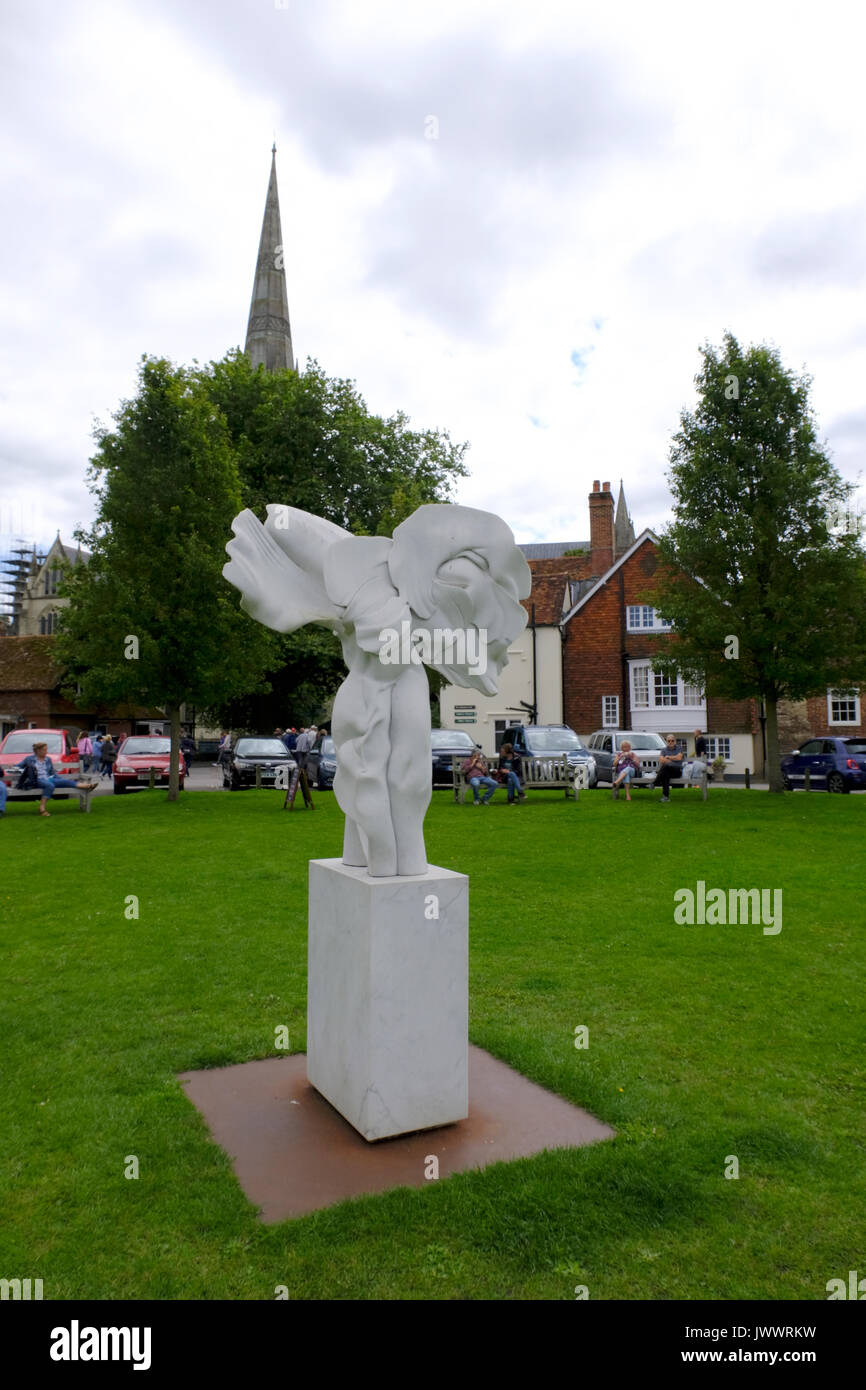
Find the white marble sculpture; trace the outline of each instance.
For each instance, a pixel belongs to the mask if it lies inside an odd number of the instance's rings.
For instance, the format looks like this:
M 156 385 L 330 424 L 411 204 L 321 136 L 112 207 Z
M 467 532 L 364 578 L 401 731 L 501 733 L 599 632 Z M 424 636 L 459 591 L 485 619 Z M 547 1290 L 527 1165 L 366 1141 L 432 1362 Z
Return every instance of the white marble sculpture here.
M 348 673 L 335 699 L 332 721 L 338 768 L 333 789 L 346 817 L 343 862 L 379 877 L 425 874 L 427 867 L 422 825 L 431 794 L 429 694 L 425 663 L 458 685 L 493 695 L 510 645 L 525 627 L 526 613 L 519 601 L 530 593 L 531 573 L 509 527 L 492 513 L 450 504 L 424 505 L 394 530 L 393 537 L 356 537 L 332 523 L 291 507 L 271 504 L 263 526 L 249 509 L 235 517 L 224 577 L 241 592 L 243 609 L 276 632 L 290 632 L 310 622 L 324 623 L 340 636 Z

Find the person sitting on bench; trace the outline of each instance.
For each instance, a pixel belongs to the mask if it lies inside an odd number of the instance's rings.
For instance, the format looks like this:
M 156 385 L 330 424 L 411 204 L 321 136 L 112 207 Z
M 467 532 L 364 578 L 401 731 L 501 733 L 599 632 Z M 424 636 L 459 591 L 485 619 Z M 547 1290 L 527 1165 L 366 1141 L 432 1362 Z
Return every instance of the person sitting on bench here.
M 676 745 L 676 739 L 674 735 L 667 735 L 666 740 L 667 747 L 665 752 L 660 758 L 660 764 L 656 779 L 656 785 L 662 788 L 662 802 L 670 802 L 669 784 L 672 780 L 680 777 L 682 772 L 683 755 Z
M 515 754 L 512 743 L 503 743 L 500 748 L 498 772 L 500 783 L 507 785 L 507 794 L 508 804 L 515 804 L 525 801 L 526 797 L 520 781 L 521 767 L 520 758 Z
M 52 760 L 47 753 L 47 745 L 44 741 L 33 744 L 34 752 L 17 765 L 21 772 L 18 783 L 18 790 L 39 789 L 42 793 L 39 806 L 39 814 L 46 817 L 50 814 L 46 808 L 46 803 L 54 794 L 55 790 L 61 789 L 90 791 L 98 786 L 98 781 L 84 780 L 75 781 L 71 778 L 55 774 Z
M 639 761 L 633 751 L 630 741 L 624 740 L 621 745 L 621 749 L 614 761 L 613 776 L 613 789 L 618 792 L 621 785 L 625 782 L 626 800 L 630 802 L 630 788 L 632 777 L 640 775 L 641 769 Z
M 462 763 L 462 771 L 473 792 L 473 800 L 475 805 L 479 805 L 479 787 L 483 785 L 487 790 L 486 794 L 480 804 L 487 805 L 498 786 L 497 781 L 489 775 L 488 766 L 480 751 L 475 751 Z

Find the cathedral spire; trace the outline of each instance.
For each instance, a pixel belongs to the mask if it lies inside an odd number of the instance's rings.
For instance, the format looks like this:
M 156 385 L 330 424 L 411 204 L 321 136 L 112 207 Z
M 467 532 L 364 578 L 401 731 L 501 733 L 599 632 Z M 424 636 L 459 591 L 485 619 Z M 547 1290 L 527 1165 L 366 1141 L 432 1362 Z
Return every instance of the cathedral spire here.
M 616 557 L 626 552 L 634 542 L 635 536 L 633 525 L 629 515 L 622 481 L 621 481 L 614 523 L 614 544 Z
M 254 367 L 262 365 L 269 371 L 295 367 L 290 326 L 275 161 L 276 147 L 275 142 L 272 148 L 272 161 L 252 294 L 245 349 Z

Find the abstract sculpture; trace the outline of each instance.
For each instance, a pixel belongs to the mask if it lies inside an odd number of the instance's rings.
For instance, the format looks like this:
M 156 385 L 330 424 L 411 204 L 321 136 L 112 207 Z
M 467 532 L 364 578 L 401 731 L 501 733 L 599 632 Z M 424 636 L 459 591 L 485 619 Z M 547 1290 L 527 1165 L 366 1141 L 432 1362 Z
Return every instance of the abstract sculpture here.
M 332 731 L 337 751 L 336 799 L 346 816 L 343 864 L 366 869 L 371 877 L 419 875 L 428 871 L 422 825 L 431 794 L 429 687 L 422 665 L 428 665 L 459 686 L 495 694 L 509 646 L 525 627 L 527 616 L 519 601 L 530 593 L 530 570 L 507 525 L 492 513 L 450 504 L 424 505 L 394 530 L 393 537 L 355 537 L 335 524 L 288 506 L 271 504 L 263 526 L 249 509 L 235 517 L 224 575 L 242 594 L 242 607 L 256 620 L 279 632 L 290 632 L 312 621 L 330 626 L 340 637 L 348 673 L 333 703 Z

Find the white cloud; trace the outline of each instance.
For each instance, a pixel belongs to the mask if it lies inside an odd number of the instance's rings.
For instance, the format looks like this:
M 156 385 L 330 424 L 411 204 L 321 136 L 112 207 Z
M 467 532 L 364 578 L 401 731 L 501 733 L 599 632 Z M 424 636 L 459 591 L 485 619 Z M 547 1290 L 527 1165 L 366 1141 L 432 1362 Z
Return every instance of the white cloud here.
M 25 530 L 37 497 L 45 539 L 91 517 L 84 477 L 93 416 L 105 418 L 132 389 L 141 352 L 204 361 L 243 341 L 271 144 L 275 131 L 295 351 L 317 357 L 329 375 L 353 377 L 374 411 L 405 410 L 418 427 L 440 426 L 472 445 L 459 500 L 500 511 L 523 539 L 587 537 L 586 496 L 595 477 L 624 483 L 636 525 L 661 525 L 667 512 L 666 454 L 681 408 L 692 403 L 699 344 L 731 329 L 742 342 L 775 341 L 788 365 L 811 371 L 819 423 L 845 476 L 857 477 L 866 441 L 863 229 L 866 213 L 861 154 L 866 138 L 858 45 L 844 40 L 847 6 L 726 4 L 722 9 L 539 3 L 356 3 L 189 0 L 183 5 L 73 2 L 13 5 L 3 38 L 6 91 L 1 272 L 8 327 L 0 351 L 0 457 L 5 483 L 0 527 Z M 427 115 L 439 119 L 438 140 L 424 139 Z

